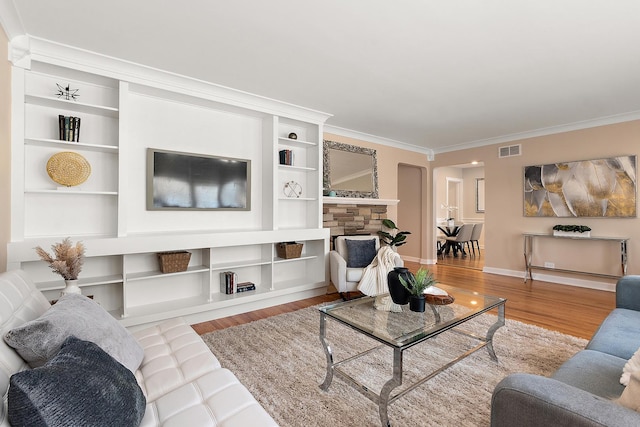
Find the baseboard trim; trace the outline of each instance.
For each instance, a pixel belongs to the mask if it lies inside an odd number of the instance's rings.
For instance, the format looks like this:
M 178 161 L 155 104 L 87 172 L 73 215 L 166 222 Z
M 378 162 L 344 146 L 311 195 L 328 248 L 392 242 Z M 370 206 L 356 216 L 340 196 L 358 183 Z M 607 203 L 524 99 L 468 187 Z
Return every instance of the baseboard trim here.
M 541 281 L 565 285 L 591 289 L 615 292 L 615 283 L 595 281 L 554 275 L 538 273 L 533 272 L 533 281 Z M 524 283 L 525 271 L 510 270 L 488 267 L 484 267 L 482 271 L 486 273 L 522 278 Z
M 404 262 L 413 262 L 418 263 L 421 265 L 429 265 L 436 264 L 437 260 L 431 259 L 420 258 L 411 256 L 401 256 Z

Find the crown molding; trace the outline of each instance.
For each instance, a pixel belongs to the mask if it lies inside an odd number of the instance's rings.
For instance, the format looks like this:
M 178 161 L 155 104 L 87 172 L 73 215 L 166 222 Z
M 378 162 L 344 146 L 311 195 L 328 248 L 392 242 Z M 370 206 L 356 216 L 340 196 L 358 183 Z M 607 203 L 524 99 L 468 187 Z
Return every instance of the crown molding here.
M 22 21 L 12 0 L 0 0 L 0 24 L 6 33 L 8 40 L 12 40 L 16 37 L 25 35 L 26 33 Z
M 30 47 L 29 38 L 26 34 L 22 21 L 12 0 L 0 0 L 0 23 L 9 41 L 8 46 L 8 60 L 15 66 L 27 69 L 31 67 L 30 56 Z
M 344 128 L 325 124 L 324 132 L 350 138 L 364 140 L 370 142 L 401 149 L 425 154 L 428 160 L 430 161 L 434 160 L 434 151 L 428 148 L 418 146 L 391 139 Z
M 74 69 L 165 91 L 226 104 L 259 112 L 318 124 L 322 124 L 332 115 L 327 113 L 268 98 L 193 78 L 165 71 L 71 46 L 32 36 L 24 36 L 11 41 L 11 50 L 23 52 L 21 61 L 25 64 L 29 61 L 36 61 Z
M 29 36 L 24 35 L 14 37 L 9 43 L 8 56 L 9 61 L 15 66 L 25 69 L 31 69 L 31 62 L 30 41 Z
M 616 115 L 602 117 L 594 119 L 570 123 L 538 129 L 491 138 L 453 145 L 434 150 L 435 154 L 456 151 L 473 148 L 496 144 L 508 143 L 520 140 L 544 136 L 579 130 L 614 124 L 632 121 L 636 120 L 640 120 L 640 110 Z

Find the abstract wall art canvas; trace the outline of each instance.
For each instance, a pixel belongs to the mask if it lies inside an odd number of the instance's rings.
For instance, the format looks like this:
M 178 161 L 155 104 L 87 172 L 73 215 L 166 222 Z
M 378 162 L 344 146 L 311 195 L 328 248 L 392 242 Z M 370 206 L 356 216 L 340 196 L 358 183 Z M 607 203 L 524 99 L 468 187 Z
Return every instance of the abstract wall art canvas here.
M 600 217 L 609 218 L 636 217 L 636 175 L 637 167 L 635 155 L 592 160 L 568 162 L 529 166 L 524 168 L 524 217 Z

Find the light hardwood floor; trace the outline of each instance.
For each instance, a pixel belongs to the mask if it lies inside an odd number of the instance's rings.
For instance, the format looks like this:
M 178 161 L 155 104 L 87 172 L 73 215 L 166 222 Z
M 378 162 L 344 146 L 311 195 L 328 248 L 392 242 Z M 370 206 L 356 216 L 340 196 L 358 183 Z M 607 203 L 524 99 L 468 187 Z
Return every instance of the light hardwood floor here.
M 442 283 L 486 294 L 507 298 L 506 309 L 507 320 L 512 319 L 583 338 L 589 339 L 606 316 L 615 307 L 615 296 L 613 292 L 600 291 L 537 281 L 523 283 L 523 279 L 485 273 L 471 268 L 462 268 L 449 265 L 431 265 L 426 267 L 433 271 L 438 281 Z M 296 310 L 325 302 L 340 300 L 339 294 L 334 293 L 278 306 L 193 325 L 195 331 L 201 334 Z M 416 272 L 420 264 L 408 262 L 407 267 Z

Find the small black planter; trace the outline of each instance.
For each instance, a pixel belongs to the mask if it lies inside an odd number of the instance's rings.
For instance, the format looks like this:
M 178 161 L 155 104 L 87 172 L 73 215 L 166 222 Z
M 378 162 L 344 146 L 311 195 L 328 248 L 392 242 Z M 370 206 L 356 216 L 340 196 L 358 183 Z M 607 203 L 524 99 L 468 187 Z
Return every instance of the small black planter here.
M 413 275 L 406 267 L 395 267 L 394 270 L 390 271 L 387 276 L 389 292 L 393 302 L 400 305 L 404 305 L 409 303 L 410 292 L 402 285 L 399 278 L 402 277 L 407 282 L 409 282 L 409 277 Z
M 409 302 L 409 307 L 411 311 L 418 312 L 424 312 L 425 310 L 426 304 L 425 306 L 426 300 L 424 296 L 419 297 L 411 295 Z

